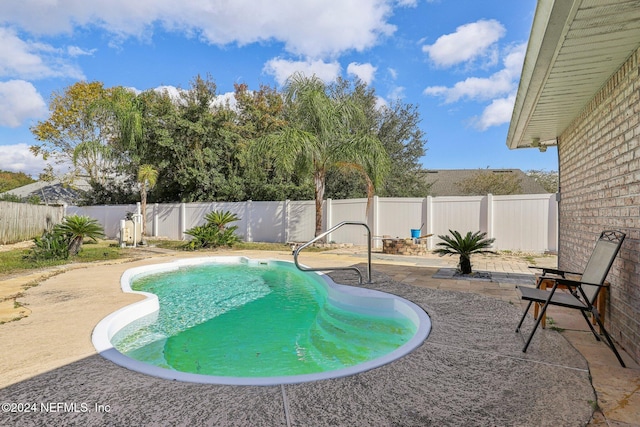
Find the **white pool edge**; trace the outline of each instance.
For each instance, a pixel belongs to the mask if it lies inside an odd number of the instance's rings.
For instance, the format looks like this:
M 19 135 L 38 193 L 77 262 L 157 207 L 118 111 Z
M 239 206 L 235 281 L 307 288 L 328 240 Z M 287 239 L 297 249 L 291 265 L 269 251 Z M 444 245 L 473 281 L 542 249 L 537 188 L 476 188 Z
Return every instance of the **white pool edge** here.
M 294 264 L 290 261 L 263 259 L 254 259 L 238 256 L 218 256 L 176 260 L 168 263 L 150 265 L 132 268 L 125 271 L 121 277 L 121 288 L 123 292 L 145 295 L 145 299 L 122 308 L 108 315 L 97 324 L 92 333 L 92 343 L 100 355 L 118 365 L 137 372 L 165 379 L 207 384 L 234 385 L 257 385 L 262 386 L 300 383 L 349 376 L 385 365 L 408 354 L 421 345 L 430 333 L 431 327 L 431 320 L 424 310 L 412 302 L 398 296 L 370 289 L 337 284 L 325 273 L 312 273 L 322 278 L 327 286 L 328 297 L 336 304 L 350 305 L 355 301 L 360 306 L 364 304 L 373 311 L 382 308 L 386 310 L 392 309 L 408 317 L 416 326 L 416 333 L 408 342 L 390 353 L 370 361 L 346 368 L 326 372 L 300 375 L 268 377 L 239 377 L 217 376 L 188 373 L 162 368 L 130 358 L 113 347 L 111 340 L 116 333 L 131 322 L 147 315 L 155 313 L 159 310 L 158 298 L 154 294 L 132 290 L 130 284 L 135 277 L 167 271 L 175 270 L 182 267 L 208 263 L 267 263 Z

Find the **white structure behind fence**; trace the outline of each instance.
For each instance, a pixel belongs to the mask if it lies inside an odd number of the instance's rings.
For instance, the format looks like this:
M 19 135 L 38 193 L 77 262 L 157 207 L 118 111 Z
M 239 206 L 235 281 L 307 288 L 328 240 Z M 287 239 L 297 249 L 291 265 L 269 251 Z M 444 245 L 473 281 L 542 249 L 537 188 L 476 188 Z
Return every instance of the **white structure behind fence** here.
M 380 238 L 384 236 L 397 237 L 410 237 L 410 229 L 421 229 L 421 235 L 434 234 L 428 244 L 433 249 L 438 241 L 437 235 L 448 234 L 450 229 L 463 233 L 481 231 L 496 239 L 494 249 L 502 250 L 541 252 L 557 250 L 557 207 L 555 194 L 535 194 L 531 195 L 405 198 L 385 198 L 375 197 L 367 210 L 367 199 L 326 200 L 323 205 L 323 231 L 343 221 L 360 221 L 368 223 L 374 236 L 374 247 L 381 247 Z M 189 238 L 184 232 L 193 227 L 205 223 L 204 215 L 214 210 L 231 211 L 242 219 L 234 223 L 238 228 L 238 233 L 245 241 L 279 242 L 304 242 L 313 238 L 315 230 L 315 201 L 269 201 L 153 204 L 147 205 L 147 234 L 177 240 Z M 138 210 L 136 205 L 67 207 L 67 215 L 74 213 L 94 217 L 104 226 L 107 236 L 117 239 L 119 232 L 119 222 L 126 214 Z M 338 243 L 352 243 L 356 245 L 366 245 L 366 235 L 361 227 L 345 227 L 331 233 L 328 240 Z

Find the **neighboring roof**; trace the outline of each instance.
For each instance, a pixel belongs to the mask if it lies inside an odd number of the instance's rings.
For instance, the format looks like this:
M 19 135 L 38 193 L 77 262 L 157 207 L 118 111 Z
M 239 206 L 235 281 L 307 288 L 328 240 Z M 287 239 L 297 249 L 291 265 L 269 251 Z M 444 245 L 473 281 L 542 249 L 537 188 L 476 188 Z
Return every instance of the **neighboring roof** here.
M 426 170 L 425 175 L 427 182 L 431 185 L 429 193 L 433 196 L 465 196 L 458 184 L 480 172 L 489 172 L 499 174 L 513 174 L 520 178 L 522 192 L 519 194 L 537 194 L 548 193 L 539 183 L 519 169 L 452 169 L 450 170 Z
M 637 1 L 623 0 L 538 0 L 522 73 L 506 143 L 510 149 L 553 145 L 557 144 L 557 138 L 568 126 L 611 76 L 640 45 L 640 9 Z
M 53 204 L 64 204 L 73 205 L 78 201 L 82 191 L 87 191 L 91 189 L 90 185 L 83 179 L 76 179 L 72 186 L 62 184 L 58 179 L 51 182 L 40 181 L 10 190 L 1 194 L 11 194 L 23 198 L 28 198 L 32 196 L 38 196 L 42 203 Z

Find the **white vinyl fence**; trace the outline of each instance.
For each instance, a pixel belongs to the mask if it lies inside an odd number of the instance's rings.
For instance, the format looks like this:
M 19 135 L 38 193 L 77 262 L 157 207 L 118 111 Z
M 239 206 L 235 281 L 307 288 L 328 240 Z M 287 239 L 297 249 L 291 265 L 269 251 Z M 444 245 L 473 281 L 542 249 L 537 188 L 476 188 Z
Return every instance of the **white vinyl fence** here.
M 411 229 L 421 229 L 421 235 L 434 234 L 429 240 L 430 249 L 439 241 L 438 235 L 449 234 L 449 229 L 463 233 L 481 231 L 496 239 L 493 249 L 534 252 L 557 251 L 557 206 L 555 194 L 534 194 L 532 195 L 405 198 L 387 198 L 375 197 L 367 210 L 367 199 L 326 200 L 323 205 L 323 229 L 326 230 L 343 221 L 362 221 L 370 226 L 374 239 L 374 247 L 380 247 L 382 236 L 409 238 Z M 238 226 L 238 233 L 245 241 L 278 242 L 304 242 L 313 238 L 315 230 L 315 201 L 269 201 L 151 204 L 147 206 L 147 234 L 177 240 L 187 239 L 186 230 L 205 222 L 204 217 L 207 213 L 215 210 L 230 211 L 242 218 L 233 224 Z M 104 226 L 107 237 L 118 238 L 120 222 L 128 212 L 136 212 L 138 208 L 135 204 L 113 206 L 67 207 L 67 215 L 74 214 L 87 215 L 96 219 Z M 366 246 L 366 233 L 362 227 L 346 226 L 330 234 L 328 241 Z

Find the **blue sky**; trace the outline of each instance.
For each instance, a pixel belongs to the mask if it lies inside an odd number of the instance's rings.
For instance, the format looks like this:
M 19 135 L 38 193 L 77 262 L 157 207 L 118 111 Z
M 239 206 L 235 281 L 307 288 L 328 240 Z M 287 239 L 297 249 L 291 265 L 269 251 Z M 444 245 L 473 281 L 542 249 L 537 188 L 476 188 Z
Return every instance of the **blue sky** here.
M 536 2 L 532 0 L 268 0 L 181 0 L 87 0 L 1 0 L 0 5 L 0 169 L 25 172 L 37 176 L 45 163 L 29 154 L 28 147 L 35 142 L 28 128 L 48 116 L 48 101 L 53 91 L 59 91 L 79 80 L 100 81 L 108 87 L 119 85 L 144 90 L 161 87 L 186 88 L 195 75 L 212 75 L 221 97 L 233 92 L 233 83 L 246 83 L 255 90 L 262 84 L 279 87 L 294 70 L 317 75 L 325 81 L 356 76 L 375 88 L 382 104 L 396 99 L 419 106 L 427 142 L 423 166 L 432 169 L 476 168 L 508 168 L 557 170 L 557 154 L 555 148 L 543 153 L 531 149 L 510 151 L 506 146 L 506 136 Z

